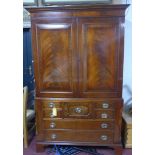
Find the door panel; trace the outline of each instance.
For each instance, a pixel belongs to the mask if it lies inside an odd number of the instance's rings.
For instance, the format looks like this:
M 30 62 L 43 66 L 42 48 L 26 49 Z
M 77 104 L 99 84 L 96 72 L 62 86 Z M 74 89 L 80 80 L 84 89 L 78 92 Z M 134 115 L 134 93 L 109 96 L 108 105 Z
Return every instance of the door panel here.
M 36 72 L 36 84 L 38 88 L 38 93 L 43 96 L 47 96 L 50 94 L 54 95 L 51 97 L 71 97 L 74 95 L 76 87 L 77 77 L 76 78 L 77 72 L 76 74 L 77 68 L 76 70 L 77 65 L 75 60 L 76 56 L 75 37 L 76 28 L 75 21 L 71 19 L 56 20 L 53 19 L 49 20 L 49 18 L 46 22 L 46 20 L 42 21 L 39 20 L 35 23 L 33 32 L 36 37 L 35 38 L 36 44 L 35 42 L 36 47 L 35 56 L 37 63 L 35 63 L 36 65 L 37 70 L 38 74 Z
M 118 80 L 117 76 L 118 62 L 119 54 L 118 56 L 119 42 L 120 39 L 119 34 L 119 26 L 115 20 L 110 19 L 100 18 L 93 19 L 89 18 L 91 19 L 80 19 L 79 22 L 79 40 L 80 62 L 80 77 L 79 79 L 81 96 L 84 97 L 102 97 L 107 96 L 105 97 L 116 96 L 117 94 L 117 88 Z

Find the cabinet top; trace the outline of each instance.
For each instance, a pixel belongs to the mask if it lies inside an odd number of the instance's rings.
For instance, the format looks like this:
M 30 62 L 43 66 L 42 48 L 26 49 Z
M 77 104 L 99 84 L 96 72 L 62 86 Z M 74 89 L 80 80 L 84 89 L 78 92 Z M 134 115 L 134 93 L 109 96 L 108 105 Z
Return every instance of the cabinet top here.
M 108 3 L 104 3 L 104 0 L 102 3 L 102 0 L 96 1 L 92 1 L 90 2 L 89 0 L 86 2 L 80 2 L 80 1 L 75 3 L 71 3 L 67 2 L 63 3 L 64 2 L 60 3 L 61 2 L 52 4 L 50 6 L 46 6 L 32 7 L 26 7 L 27 10 L 31 13 L 46 11 L 61 10 L 85 10 L 102 9 L 125 9 L 131 4 L 127 4 L 126 1 L 122 0 L 113 0 Z

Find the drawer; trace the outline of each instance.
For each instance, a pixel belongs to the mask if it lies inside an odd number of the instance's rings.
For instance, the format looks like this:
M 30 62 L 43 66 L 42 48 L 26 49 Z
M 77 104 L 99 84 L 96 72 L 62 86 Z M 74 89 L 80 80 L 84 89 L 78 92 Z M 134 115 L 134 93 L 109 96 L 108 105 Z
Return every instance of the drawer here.
M 43 107 L 44 108 L 63 108 L 63 103 L 58 101 L 42 100 L 41 103 L 42 101 Z
M 124 102 L 121 100 L 123 99 L 104 99 L 100 101 L 95 101 L 95 108 L 99 109 L 97 108 L 102 109 L 115 109 L 115 104 L 116 106 L 119 102 L 119 104 Z
M 111 130 L 114 128 L 114 122 L 97 120 L 80 120 L 76 119 L 72 120 L 68 119 L 64 119 L 62 120 L 44 120 L 44 129 L 65 129 L 82 130 L 102 130 L 106 129 Z
M 114 119 L 114 111 L 112 110 L 95 110 L 95 118 L 100 119 Z
M 114 103 L 113 103 L 110 101 L 102 101 L 104 102 L 99 102 L 95 103 L 95 108 L 106 109 L 114 109 Z
M 63 113 L 62 109 L 57 108 L 56 110 L 56 114 L 54 113 L 53 108 L 51 109 L 47 109 L 45 110 L 44 108 L 43 113 L 43 117 L 46 118 L 63 118 Z
M 87 142 L 92 143 L 90 142 L 99 143 L 104 143 L 109 144 L 113 143 L 113 132 L 109 131 L 83 131 L 67 130 L 55 130 L 49 131 L 51 130 L 45 130 L 44 133 L 45 137 L 44 137 L 46 141 L 59 142 L 59 141 L 64 142 L 62 141 L 67 142 Z
M 91 118 L 92 116 L 92 104 L 90 103 L 85 103 L 87 102 L 81 103 L 82 102 L 76 103 L 78 102 L 74 103 L 70 102 L 71 103 L 65 103 L 64 110 L 65 111 L 64 116 L 67 118 Z

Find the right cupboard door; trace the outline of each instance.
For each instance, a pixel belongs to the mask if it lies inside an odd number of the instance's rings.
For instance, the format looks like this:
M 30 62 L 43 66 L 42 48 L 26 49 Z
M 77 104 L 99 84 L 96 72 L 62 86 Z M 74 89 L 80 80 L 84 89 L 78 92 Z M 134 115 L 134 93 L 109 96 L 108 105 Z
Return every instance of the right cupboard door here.
M 121 18 L 82 18 L 84 19 L 79 19 L 78 24 L 78 31 L 79 59 L 80 57 L 79 66 L 79 81 L 80 89 L 79 91 L 80 97 L 121 97 L 122 78 L 123 50 L 123 38 L 124 40 L 123 32 L 124 30 L 123 25 L 123 21 L 121 21 Z

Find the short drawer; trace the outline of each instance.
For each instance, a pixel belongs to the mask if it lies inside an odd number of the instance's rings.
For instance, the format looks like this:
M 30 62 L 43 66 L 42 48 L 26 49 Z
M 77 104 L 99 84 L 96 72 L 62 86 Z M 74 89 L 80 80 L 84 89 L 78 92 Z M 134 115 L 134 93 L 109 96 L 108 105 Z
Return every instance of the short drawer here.
M 65 119 L 61 120 L 44 120 L 44 129 L 65 129 L 82 130 L 102 130 L 106 129 L 111 130 L 114 128 L 114 123 L 112 120 L 111 122 L 109 121 L 93 120 L 80 120 L 76 119 L 72 120 L 68 119 Z
M 114 119 L 114 111 L 112 110 L 95 110 L 95 118 L 100 119 Z
M 63 108 L 63 103 L 61 102 L 55 101 L 45 100 L 40 101 L 42 102 L 43 106 L 43 108 Z
M 50 109 L 43 110 L 43 117 L 46 118 L 63 118 L 63 113 L 62 109 L 57 108 L 56 110 L 56 114 L 53 110 L 53 109 L 54 108 Z
M 71 102 L 69 103 L 65 103 L 64 109 L 65 113 L 64 114 L 65 118 L 91 118 L 92 116 L 92 104 L 90 103 L 83 102 L 85 103 L 78 102 L 74 103 L 75 102 Z
M 95 103 L 95 108 L 106 109 L 114 109 L 114 103 L 107 101 L 102 101 L 104 102 L 99 102 Z
M 123 102 L 122 99 L 117 99 L 119 98 L 115 99 L 104 99 L 100 101 L 95 101 L 95 108 L 96 108 L 99 109 L 97 108 L 102 109 L 115 109 L 115 108 L 118 103 L 122 103 Z
M 107 131 L 84 131 L 62 130 L 55 130 L 49 131 L 51 130 L 45 130 L 44 136 L 45 134 L 45 139 L 46 141 L 59 142 L 59 141 L 64 142 L 62 141 L 67 142 L 87 142 L 91 143 L 92 142 L 97 143 L 101 143 L 105 144 L 103 143 L 109 144 L 113 143 L 113 132 Z

